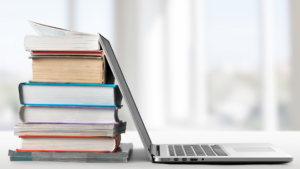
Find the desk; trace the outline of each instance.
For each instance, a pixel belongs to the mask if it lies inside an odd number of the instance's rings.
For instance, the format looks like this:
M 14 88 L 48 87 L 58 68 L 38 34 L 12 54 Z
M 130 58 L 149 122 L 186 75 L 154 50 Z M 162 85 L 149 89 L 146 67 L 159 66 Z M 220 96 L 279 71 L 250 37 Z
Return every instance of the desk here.
M 130 159 L 129 163 L 121 163 L 117 164 L 107 163 L 77 163 L 55 162 L 9 162 L 8 149 L 15 149 L 20 147 L 21 143 L 21 139 L 13 135 L 12 131 L 8 132 L 0 132 L 0 138 L 1 142 L 0 147 L 0 169 L 58 169 L 83 169 L 98 168 L 105 169 L 142 168 L 153 168 L 158 169 L 162 168 L 183 169 L 197 168 L 208 169 L 223 168 L 238 169 L 242 167 L 245 169 L 251 168 L 260 169 L 260 168 L 267 169 L 276 169 L 281 168 L 292 169 L 300 169 L 300 132 L 221 132 L 204 132 L 200 131 L 190 132 L 149 132 L 153 143 L 169 144 L 184 143 L 260 143 L 264 143 L 268 142 L 273 144 L 295 157 L 293 162 L 285 164 L 265 165 L 218 165 L 196 164 L 198 165 L 190 164 L 163 164 L 151 163 L 146 154 L 143 148 L 142 143 L 137 133 L 132 131 L 122 135 L 122 142 L 132 142 L 134 145 L 133 153 Z

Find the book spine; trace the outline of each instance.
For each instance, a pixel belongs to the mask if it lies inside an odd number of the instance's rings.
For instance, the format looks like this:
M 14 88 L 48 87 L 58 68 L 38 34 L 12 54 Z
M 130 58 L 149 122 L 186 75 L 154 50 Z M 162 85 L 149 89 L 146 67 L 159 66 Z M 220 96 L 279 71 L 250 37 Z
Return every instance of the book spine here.
M 33 161 L 32 157 L 17 157 L 11 156 L 10 159 L 10 161 Z
M 23 100 L 22 87 L 22 86 L 26 84 L 26 82 L 23 82 L 19 84 L 18 88 L 19 96 L 19 100 L 21 105 L 24 105 Z

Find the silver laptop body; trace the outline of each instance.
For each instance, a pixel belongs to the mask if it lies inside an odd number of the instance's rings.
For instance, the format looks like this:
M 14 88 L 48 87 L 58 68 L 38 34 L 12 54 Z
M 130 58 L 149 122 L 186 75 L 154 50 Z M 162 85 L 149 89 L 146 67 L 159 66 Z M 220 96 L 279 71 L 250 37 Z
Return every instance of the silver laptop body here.
M 149 136 L 135 103 L 124 77 L 109 41 L 101 35 L 99 33 L 99 41 L 113 73 L 117 81 L 122 94 L 128 106 L 134 122 L 144 146 L 146 153 L 151 161 L 157 163 L 283 163 L 290 162 L 294 159 L 292 156 L 280 150 L 271 144 L 265 143 L 259 144 L 255 143 L 231 144 L 213 144 L 209 143 L 199 144 L 153 144 Z

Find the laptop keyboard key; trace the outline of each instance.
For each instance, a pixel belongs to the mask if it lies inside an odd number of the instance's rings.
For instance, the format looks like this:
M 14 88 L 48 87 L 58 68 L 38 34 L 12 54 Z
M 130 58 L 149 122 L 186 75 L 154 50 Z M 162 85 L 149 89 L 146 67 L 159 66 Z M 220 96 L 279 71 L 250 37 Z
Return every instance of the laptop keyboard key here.
M 193 150 L 192 149 L 191 145 L 183 145 L 185 152 L 187 156 L 195 156 L 195 154 Z
M 175 151 L 177 156 L 185 156 L 185 154 L 181 145 L 174 145 Z
M 215 145 L 211 146 L 211 147 L 218 156 L 228 156 L 226 152 L 218 145 Z
M 170 156 L 175 156 L 173 145 L 168 145 L 169 152 Z
M 206 156 L 206 155 L 202 149 L 199 145 L 192 145 L 193 148 L 197 155 L 198 156 Z
M 207 155 L 208 156 L 216 156 L 216 155 L 209 145 L 201 145 L 201 146 Z

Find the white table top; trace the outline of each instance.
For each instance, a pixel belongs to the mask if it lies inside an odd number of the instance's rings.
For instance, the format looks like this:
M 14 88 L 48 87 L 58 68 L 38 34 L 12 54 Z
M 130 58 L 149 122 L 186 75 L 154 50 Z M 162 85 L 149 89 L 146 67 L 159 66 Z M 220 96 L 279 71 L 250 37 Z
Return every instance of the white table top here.
M 8 149 L 13 149 L 20 148 L 21 143 L 21 139 L 13 135 L 12 131 L 8 132 L 0 132 L 0 138 L 1 142 L 0 147 L 0 168 L 3 169 L 17 168 L 24 169 L 52 169 L 56 168 L 71 169 L 107 168 L 107 169 L 122 168 L 152 168 L 156 167 L 157 169 L 162 168 L 186 168 L 184 169 L 193 168 L 239 168 L 243 167 L 243 169 L 252 168 L 263 168 L 268 169 L 287 168 L 300 169 L 300 132 L 222 132 L 198 132 L 200 131 L 192 132 L 151 132 L 149 133 L 154 144 L 167 144 L 200 143 L 272 143 L 282 150 L 294 156 L 294 161 L 286 164 L 275 164 L 271 165 L 263 164 L 241 165 L 219 165 L 197 164 L 158 164 L 150 162 L 146 154 L 141 141 L 137 133 L 132 131 L 122 135 L 122 142 L 126 143 L 131 142 L 133 143 L 134 147 L 133 153 L 128 163 L 77 163 L 55 162 L 10 162 L 8 155 Z

